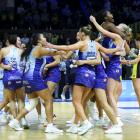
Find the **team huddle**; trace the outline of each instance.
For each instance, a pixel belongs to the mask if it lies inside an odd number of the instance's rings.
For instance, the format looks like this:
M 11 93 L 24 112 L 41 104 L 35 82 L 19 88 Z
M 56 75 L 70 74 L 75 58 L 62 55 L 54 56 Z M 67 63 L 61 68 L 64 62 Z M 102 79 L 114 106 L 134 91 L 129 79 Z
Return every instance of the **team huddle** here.
M 9 35 L 6 41 L 6 46 L 0 50 L 0 59 L 1 63 L 0 65 L 4 70 L 3 83 L 4 87 L 3 91 L 4 95 L 4 99 L 0 106 L 1 111 L 4 107 L 6 111 L 7 104 L 10 104 L 10 110 L 11 118 L 8 126 L 18 131 L 22 131 L 24 130 L 23 126 L 28 123 L 24 116 L 37 107 L 39 103 L 39 96 L 45 109 L 47 123 L 45 129 L 45 133 L 63 133 L 63 130 L 58 129 L 53 123 L 53 118 L 54 114 L 53 109 L 53 97 L 52 95 L 61 78 L 60 65 L 61 61 L 70 61 L 70 71 L 72 71 L 71 81 L 73 106 L 75 111 L 70 127 L 65 132 L 82 135 L 88 132 L 89 130 L 94 128 L 94 112 L 92 114 L 94 107 L 89 106 L 91 111 L 87 111 L 89 103 L 96 102 L 100 114 L 104 111 L 108 117 L 109 123 L 105 132 L 113 134 L 122 133 L 122 128 L 123 124 L 117 111 L 117 103 L 119 98 L 121 86 L 122 64 L 133 64 L 137 63 L 137 69 L 139 69 L 139 51 L 135 60 L 129 60 L 121 59 L 127 54 L 129 54 L 130 49 L 126 40 L 127 36 L 131 31 L 130 27 L 124 24 L 120 24 L 119 26 L 115 26 L 112 21 L 114 16 L 109 11 L 104 12 L 104 21 L 100 26 L 94 17 L 90 15 L 90 21 L 96 28 L 100 34 L 98 38 L 93 39 L 93 34 L 92 27 L 88 25 L 80 28 L 76 37 L 77 43 L 69 45 L 54 45 L 48 42 L 45 36 L 41 33 L 33 34 L 28 44 L 21 44 L 20 38 L 15 35 Z M 27 96 L 30 104 L 26 107 L 24 101 L 25 97 L 24 92 Z M 136 78 L 139 78 L 140 74 L 136 74 Z M 17 100 L 18 107 L 14 104 Z M 90 119 L 88 118 L 90 113 Z

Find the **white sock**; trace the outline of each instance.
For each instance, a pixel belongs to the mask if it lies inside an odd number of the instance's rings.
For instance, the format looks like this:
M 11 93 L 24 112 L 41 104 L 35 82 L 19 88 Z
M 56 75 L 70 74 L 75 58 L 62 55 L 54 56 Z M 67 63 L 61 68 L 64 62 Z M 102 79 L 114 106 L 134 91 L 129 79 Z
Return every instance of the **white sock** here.
M 50 123 L 46 126 L 51 127 L 53 126 L 53 123 Z

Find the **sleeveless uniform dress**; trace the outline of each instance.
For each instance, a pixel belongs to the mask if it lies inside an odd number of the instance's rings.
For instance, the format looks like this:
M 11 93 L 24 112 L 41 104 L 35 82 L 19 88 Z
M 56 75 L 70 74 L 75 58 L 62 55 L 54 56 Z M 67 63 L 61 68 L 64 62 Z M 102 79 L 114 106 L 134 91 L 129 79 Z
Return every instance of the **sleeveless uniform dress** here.
M 4 70 L 3 80 L 4 88 L 11 90 L 15 90 L 21 88 L 22 88 L 23 84 L 22 77 L 23 79 L 23 74 L 20 70 L 20 55 L 18 49 L 19 51 L 19 49 L 15 47 L 11 47 L 9 52 L 2 60 L 3 64 L 7 65 L 11 64 L 12 65 L 12 69 L 10 70 Z
M 95 84 L 95 88 L 97 88 L 106 90 L 107 84 L 107 75 L 106 75 L 104 67 L 102 63 L 100 64 L 95 66 L 95 71 L 96 77 Z
M 110 54 L 112 55 L 108 55 L 110 60 L 109 62 L 106 62 L 106 68 L 105 70 L 108 78 L 111 78 L 115 80 L 120 82 L 121 80 L 122 70 L 121 63 L 120 59 L 121 59 L 119 55 L 114 55 Z M 105 48 L 116 48 L 116 46 L 111 38 L 105 37 L 104 38 L 102 44 Z
M 75 77 L 74 85 L 79 85 L 84 86 L 90 88 L 94 88 L 95 86 L 95 70 L 94 66 L 88 65 L 81 65 L 83 66 L 78 66 L 76 70 Z M 93 41 L 89 41 L 88 43 L 88 47 L 86 51 L 83 52 L 79 51 L 78 56 L 79 56 L 79 60 L 89 60 L 96 59 L 96 49 L 95 42 Z
M 40 91 L 44 89 L 48 88 L 45 82 L 42 78 L 42 74 L 43 66 L 44 66 L 46 61 L 45 62 L 45 57 L 39 58 L 35 58 L 33 55 L 33 53 L 35 49 L 34 47 L 29 56 L 29 58 L 25 65 L 24 75 L 24 79 L 23 79 L 24 81 L 25 91 L 27 94 L 30 93 Z
M 61 79 L 61 73 L 59 69 L 59 66 L 56 66 L 52 67 L 48 69 L 46 74 L 45 77 L 42 78 L 46 81 L 44 82 L 50 81 L 55 83 L 59 83 L 59 82 Z M 55 59 L 51 56 L 47 56 L 46 59 L 46 64 L 52 63 L 54 60 Z

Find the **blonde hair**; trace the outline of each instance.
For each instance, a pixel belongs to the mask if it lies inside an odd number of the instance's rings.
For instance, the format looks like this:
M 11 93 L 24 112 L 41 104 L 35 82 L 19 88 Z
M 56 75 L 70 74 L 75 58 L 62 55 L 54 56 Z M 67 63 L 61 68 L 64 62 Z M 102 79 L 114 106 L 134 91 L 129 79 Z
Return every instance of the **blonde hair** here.
M 121 30 L 126 36 L 132 33 L 132 29 L 127 25 L 123 23 L 120 24 L 116 27 Z

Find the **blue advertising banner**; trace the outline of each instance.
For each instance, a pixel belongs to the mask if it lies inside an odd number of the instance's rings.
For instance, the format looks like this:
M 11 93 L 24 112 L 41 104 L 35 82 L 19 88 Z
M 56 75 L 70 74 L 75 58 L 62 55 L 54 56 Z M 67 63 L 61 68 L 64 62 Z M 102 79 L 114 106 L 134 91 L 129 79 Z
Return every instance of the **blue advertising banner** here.
M 136 95 L 134 90 L 132 81 L 130 80 L 123 80 L 122 82 L 122 86 L 123 90 L 119 100 L 122 101 L 127 101 L 125 102 L 130 101 L 137 101 Z

